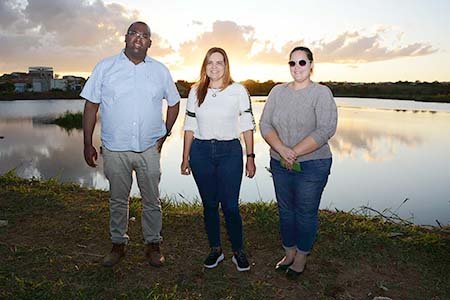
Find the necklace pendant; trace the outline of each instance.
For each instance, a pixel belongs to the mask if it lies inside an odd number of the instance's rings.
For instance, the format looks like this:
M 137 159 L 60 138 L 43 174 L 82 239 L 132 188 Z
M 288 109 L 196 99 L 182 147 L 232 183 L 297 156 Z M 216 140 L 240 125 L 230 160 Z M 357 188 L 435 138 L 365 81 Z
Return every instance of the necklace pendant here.
M 212 97 L 216 97 L 216 93 L 214 93 L 213 92 Z

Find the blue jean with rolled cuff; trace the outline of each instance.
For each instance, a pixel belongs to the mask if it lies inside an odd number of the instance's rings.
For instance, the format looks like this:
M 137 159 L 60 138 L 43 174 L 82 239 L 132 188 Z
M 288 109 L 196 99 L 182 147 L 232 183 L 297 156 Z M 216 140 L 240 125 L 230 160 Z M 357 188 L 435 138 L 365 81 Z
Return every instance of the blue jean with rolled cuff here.
M 318 159 L 301 162 L 302 172 L 297 172 L 283 168 L 278 160 L 271 158 L 270 165 L 273 178 L 279 213 L 280 221 L 280 231 L 283 247 L 286 249 L 296 249 L 301 253 L 308 254 L 311 250 L 317 235 L 318 223 L 318 210 L 322 194 L 328 180 L 332 163 L 332 159 Z
M 243 249 L 243 244 L 242 221 L 239 209 L 239 197 L 240 189 L 243 173 L 243 156 L 242 147 L 238 139 L 227 141 L 194 139 L 190 151 L 190 166 L 202 200 L 203 206 L 205 228 L 209 241 L 210 247 L 221 247 L 220 232 L 220 228 L 219 203 L 220 203 L 225 220 L 228 237 L 231 242 L 233 251 L 237 251 Z

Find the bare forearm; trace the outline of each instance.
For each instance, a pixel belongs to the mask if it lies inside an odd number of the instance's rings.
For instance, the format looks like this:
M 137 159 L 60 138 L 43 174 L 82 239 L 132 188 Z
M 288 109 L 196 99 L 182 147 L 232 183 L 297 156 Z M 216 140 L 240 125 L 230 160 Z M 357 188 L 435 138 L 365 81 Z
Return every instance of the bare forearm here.
M 184 136 L 183 151 L 183 155 L 182 159 L 187 161 L 189 158 L 190 149 L 194 138 L 193 133 L 192 131 L 185 131 Z
M 246 150 L 246 154 L 250 154 L 254 153 L 254 143 L 253 130 L 249 130 L 244 132 L 243 133 L 244 141 Z
M 168 133 L 171 131 L 174 124 L 176 120 L 179 113 L 179 103 L 178 103 L 173 106 L 169 106 L 167 109 L 166 122 L 166 128 Z
M 99 105 L 88 101 L 86 101 L 84 109 L 83 118 L 83 127 L 84 141 L 84 145 L 88 146 L 92 145 L 92 138 L 97 119 L 97 113 Z

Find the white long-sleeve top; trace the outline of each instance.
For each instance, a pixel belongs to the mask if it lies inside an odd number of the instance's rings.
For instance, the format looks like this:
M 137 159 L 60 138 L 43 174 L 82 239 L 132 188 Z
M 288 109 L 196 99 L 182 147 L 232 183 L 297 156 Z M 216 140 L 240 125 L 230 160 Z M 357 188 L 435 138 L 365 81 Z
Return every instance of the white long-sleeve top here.
M 196 85 L 192 87 L 188 96 L 184 126 L 184 131 L 193 131 L 195 138 L 205 140 L 215 139 L 220 140 L 230 140 L 238 138 L 242 132 L 255 129 L 255 123 L 252 111 L 250 97 L 245 87 L 238 83 L 233 83 L 223 90 L 213 89 L 209 89 L 204 101 L 200 107 L 198 106 Z

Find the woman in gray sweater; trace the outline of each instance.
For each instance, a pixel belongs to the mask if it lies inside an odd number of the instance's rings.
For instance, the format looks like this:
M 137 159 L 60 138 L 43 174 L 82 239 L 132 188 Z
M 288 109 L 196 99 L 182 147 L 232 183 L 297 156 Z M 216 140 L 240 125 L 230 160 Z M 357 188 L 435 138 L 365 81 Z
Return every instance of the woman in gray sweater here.
M 288 277 L 297 277 L 306 269 L 306 260 L 315 240 L 318 227 L 318 210 L 322 193 L 327 182 L 332 162 L 332 155 L 327 141 L 335 134 L 337 123 L 337 108 L 332 93 L 328 87 L 312 82 L 310 78 L 314 65 L 312 52 L 307 47 L 296 47 L 291 51 L 289 65 L 293 81 L 275 86 L 270 92 L 260 120 L 260 127 L 262 136 L 271 147 L 270 152 L 271 158 L 270 165 L 274 183 L 280 218 L 280 232 L 285 255 L 276 265 L 276 269 L 285 272 Z

